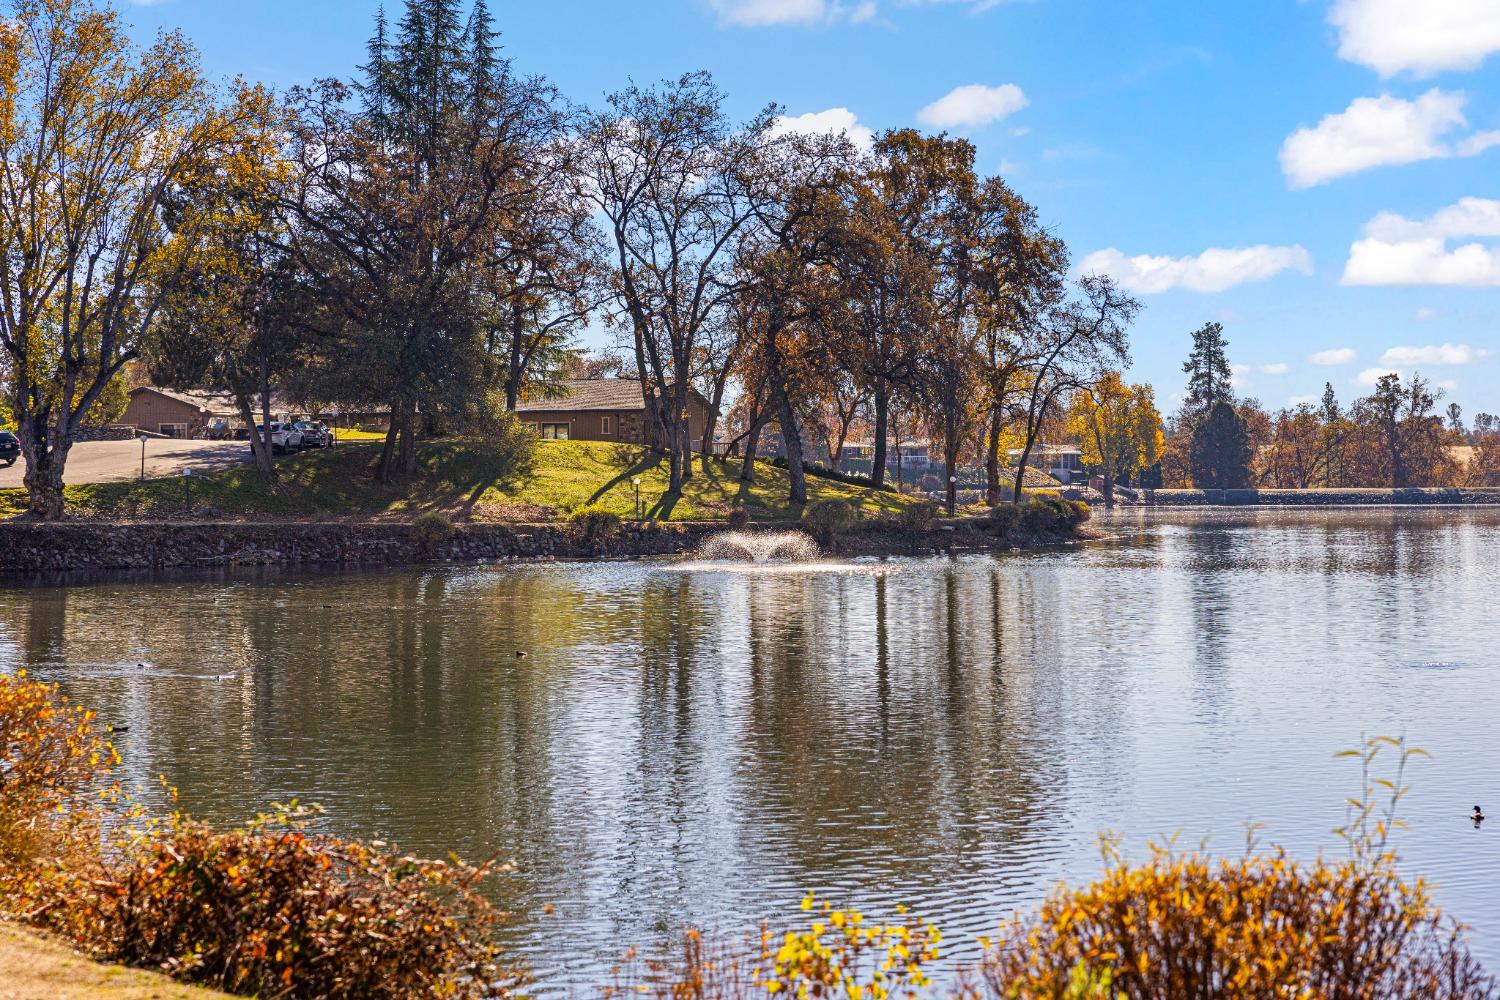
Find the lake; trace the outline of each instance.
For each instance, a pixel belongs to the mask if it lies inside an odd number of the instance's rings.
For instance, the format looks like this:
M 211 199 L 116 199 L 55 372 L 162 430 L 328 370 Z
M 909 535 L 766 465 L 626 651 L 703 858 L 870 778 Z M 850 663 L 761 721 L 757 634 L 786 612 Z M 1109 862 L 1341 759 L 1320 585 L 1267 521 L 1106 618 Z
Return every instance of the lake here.
M 628 944 L 652 947 L 689 925 L 735 932 L 793 913 L 808 890 L 886 917 L 899 901 L 942 926 L 950 955 L 973 955 L 975 937 L 1061 880 L 1086 880 L 1099 871 L 1098 833 L 1115 830 L 1135 857 L 1153 836 L 1237 853 L 1249 822 L 1300 857 L 1343 850 L 1332 832 L 1359 783 L 1356 765 L 1333 756 L 1368 734 L 1404 735 L 1433 755 L 1413 765 L 1399 848 L 1408 873 L 1428 876 L 1447 910 L 1472 926 L 1477 953 L 1500 968 L 1500 818 L 1476 831 L 1465 817 L 1475 803 L 1500 816 L 1500 508 L 1120 512 L 1094 522 L 1111 537 L 1083 547 L 1029 553 L 833 563 L 787 571 L 660 562 L 527 565 L 336 573 L 234 572 L 0 588 L 0 671 L 26 667 L 119 724 L 127 778 L 149 788 L 164 774 L 196 815 L 229 823 L 291 797 L 323 804 L 329 830 L 390 838 L 419 853 L 514 857 L 519 869 L 494 888 L 544 988 L 590 985 Z

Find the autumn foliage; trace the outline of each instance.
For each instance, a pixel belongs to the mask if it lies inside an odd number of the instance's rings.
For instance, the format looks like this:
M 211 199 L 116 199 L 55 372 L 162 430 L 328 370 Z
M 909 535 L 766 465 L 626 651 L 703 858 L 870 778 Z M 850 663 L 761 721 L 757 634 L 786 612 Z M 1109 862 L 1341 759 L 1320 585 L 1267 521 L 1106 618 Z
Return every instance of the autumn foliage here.
M 495 866 L 421 860 L 380 842 L 363 843 L 314 831 L 315 811 L 293 805 L 223 833 L 180 813 L 156 817 L 129 803 L 106 781 L 116 754 L 89 713 L 69 704 L 50 686 L 22 677 L 0 677 L 0 916 L 63 934 L 96 958 L 164 971 L 188 981 L 267 998 L 489 997 L 506 995 L 525 977 L 493 944 L 498 915 L 477 891 Z
M 974 996 L 1027 1000 L 1070 997 L 1193 998 L 1348 998 L 1355 1000 L 1452 1000 L 1495 996 L 1494 985 L 1469 955 L 1456 926 L 1443 921 L 1422 882 L 1406 882 L 1388 861 L 1298 864 L 1281 853 L 1219 860 L 1200 852 L 1177 854 L 1159 846 L 1141 866 L 1115 862 L 1099 881 L 1080 889 L 1060 889 L 1035 913 L 1006 924 L 990 945 L 969 988 Z

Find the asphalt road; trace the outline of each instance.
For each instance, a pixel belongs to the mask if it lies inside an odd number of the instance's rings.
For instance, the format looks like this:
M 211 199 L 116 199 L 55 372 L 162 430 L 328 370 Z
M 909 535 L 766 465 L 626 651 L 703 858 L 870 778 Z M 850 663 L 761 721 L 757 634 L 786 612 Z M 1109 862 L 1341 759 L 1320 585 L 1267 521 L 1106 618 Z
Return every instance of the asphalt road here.
M 145 446 L 145 471 L 148 478 L 180 475 L 185 467 L 209 472 L 249 461 L 249 443 L 242 441 L 217 442 L 196 440 L 150 439 Z M 138 440 L 85 442 L 74 445 L 69 454 L 64 477 L 67 483 L 78 484 L 137 479 L 141 471 L 142 446 Z M 21 487 L 25 461 L 19 458 L 13 466 L 0 468 L 0 488 Z

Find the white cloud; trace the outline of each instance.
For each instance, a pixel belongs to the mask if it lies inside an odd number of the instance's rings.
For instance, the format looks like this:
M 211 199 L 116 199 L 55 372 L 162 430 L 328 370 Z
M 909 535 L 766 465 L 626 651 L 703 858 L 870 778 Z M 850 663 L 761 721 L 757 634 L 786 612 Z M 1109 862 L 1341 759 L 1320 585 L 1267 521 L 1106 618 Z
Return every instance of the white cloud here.
M 1473 241 L 1449 249 L 1448 240 L 1463 237 L 1500 237 L 1500 201 L 1469 197 L 1442 209 L 1425 220 L 1414 220 L 1388 211 L 1378 214 L 1364 227 L 1364 237 L 1352 244 L 1342 279 L 1344 285 L 1445 285 L 1478 287 L 1500 285 L 1500 248 Z
M 1449 251 L 1440 238 L 1394 243 L 1371 238 L 1357 241 L 1352 246 L 1341 283 L 1345 285 L 1443 285 L 1478 287 L 1500 285 L 1500 250 L 1472 242 Z
M 859 123 L 856 115 L 848 109 L 840 107 L 817 112 L 811 112 L 796 116 L 781 116 L 774 121 L 769 131 L 771 135 L 791 134 L 843 134 L 861 151 L 867 153 L 873 148 L 874 131 Z
M 1353 380 L 1359 385 L 1374 386 L 1380 378 L 1390 374 L 1395 374 L 1405 379 L 1405 374 L 1390 367 L 1373 367 L 1361 371 Z
M 1010 129 L 1010 135 L 1014 137 L 1023 137 L 1029 134 L 1031 131 L 1031 127 L 1018 127 Z
M 946 95 L 921 109 L 916 117 L 922 124 L 939 129 L 983 126 L 1001 119 L 1026 107 L 1029 102 L 1020 88 L 1013 84 L 990 86 L 979 84 L 971 84 L 957 87 Z
M 723 24 L 752 27 L 788 24 L 817 24 L 828 20 L 833 12 L 826 0 L 710 0 L 710 4 Z
M 1327 18 L 1339 31 L 1339 55 L 1346 60 L 1370 67 L 1385 77 L 1405 71 L 1422 77 L 1443 70 L 1464 70 L 1477 68 L 1488 55 L 1500 50 L 1500 5 L 1493 0 L 1335 0 Z
M 1466 196 L 1453 205 L 1444 207 L 1425 220 L 1413 220 L 1391 212 L 1379 212 L 1365 227 L 1365 235 L 1390 242 L 1431 238 L 1443 239 L 1466 236 L 1500 236 L 1500 201 Z
M 1334 348 L 1315 352 L 1307 357 L 1308 362 L 1315 365 L 1341 365 L 1353 362 L 1358 355 L 1353 348 Z
M 877 0 L 707 0 L 709 6 L 717 15 L 721 26 L 757 27 L 787 25 L 818 26 L 844 22 L 858 24 L 875 20 L 879 12 Z M 1004 0 L 898 0 L 898 6 L 921 6 L 945 3 L 963 4 L 975 13 L 997 6 Z M 136 3 L 155 3 L 163 0 L 130 0 Z
M 1411 101 L 1385 95 L 1354 99 L 1345 111 L 1325 116 L 1316 126 L 1300 128 L 1285 140 L 1279 158 L 1290 187 L 1303 188 L 1378 166 L 1403 164 L 1438 158 L 1474 156 L 1500 143 L 1500 131 L 1477 132 L 1450 141 L 1446 138 L 1453 130 L 1468 126 L 1463 111 L 1465 94 L 1433 89 Z
M 1417 309 L 1414 315 L 1414 319 L 1419 322 L 1427 322 L 1433 320 L 1439 315 L 1437 310 L 1427 307 L 1422 307 Z
M 1099 273 L 1111 275 L 1125 288 L 1141 294 L 1155 294 L 1179 287 L 1200 292 L 1217 292 L 1241 284 L 1266 280 L 1283 271 L 1295 270 L 1305 274 L 1312 274 L 1312 262 L 1308 251 L 1299 245 L 1287 246 L 1258 245 L 1245 248 L 1210 248 L 1195 257 L 1178 258 L 1144 255 L 1128 257 L 1113 247 L 1086 256 L 1079 265 L 1081 273 Z
M 1271 375 L 1280 375 L 1289 372 L 1289 366 L 1287 363 L 1279 362 L 1262 365 L 1258 369 L 1262 374 Z
M 1440 345 L 1414 346 L 1399 346 L 1388 349 L 1381 357 L 1381 363 L 1394 366 L 1437 365 L 1466 365 L 1477 358 L 1486 356 L 1488 352 L 1483 350 L 1472 350 L 1468 345 L 1444 343 Z

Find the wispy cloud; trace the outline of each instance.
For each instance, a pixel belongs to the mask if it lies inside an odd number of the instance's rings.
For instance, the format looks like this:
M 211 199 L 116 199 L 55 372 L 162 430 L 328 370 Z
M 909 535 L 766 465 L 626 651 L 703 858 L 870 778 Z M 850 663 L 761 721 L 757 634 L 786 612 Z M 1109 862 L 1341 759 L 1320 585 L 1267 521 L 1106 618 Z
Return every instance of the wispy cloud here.
M 1489 352 L 1483 349 L 1471 349 L 1468 345 L 1444 343 L 1440 345 L 1412 346 L 1400 346 L 1389 348 L 1381 357 L 1381 364 L 1400 366 L 1433 365 L 1451 366 L 1468 364 L 1475 360 L 1488 356 Z
M 1345 347 L 1327 349 L 1310 354 L 1307 358 L 1308 362 L 1315 365 L 1341 365 L 1353 362 L 1357 356 L 1355 349 Z
M 1029 101 L 1019 86 L 1008 83 L 995 86 L 972 84 L 960 86 L 920 110 L 917 116 L 918 122 L 939 129 L 985 126 L 1008 116 L 1028 106 Z
M 1200 292 L 1218 292 L 1242 284 L 1266 280 L 1284 271 L 1293 270 L 1305 274 L 1312 274 L 1311 255 L 1301 245 L 1283 246 L 1258 245 L 1244 248 L 1210 248 L 1195 256 L 1179 257 L 1140 255 L 1128 257 L 1116 248 L 1110 248 L 1089 254 L 1081 262 L 1079 268 L 1082 273 L 1108 274 L 1129 290 L 1142 294 L 1155 294 L 1179 288 Z

